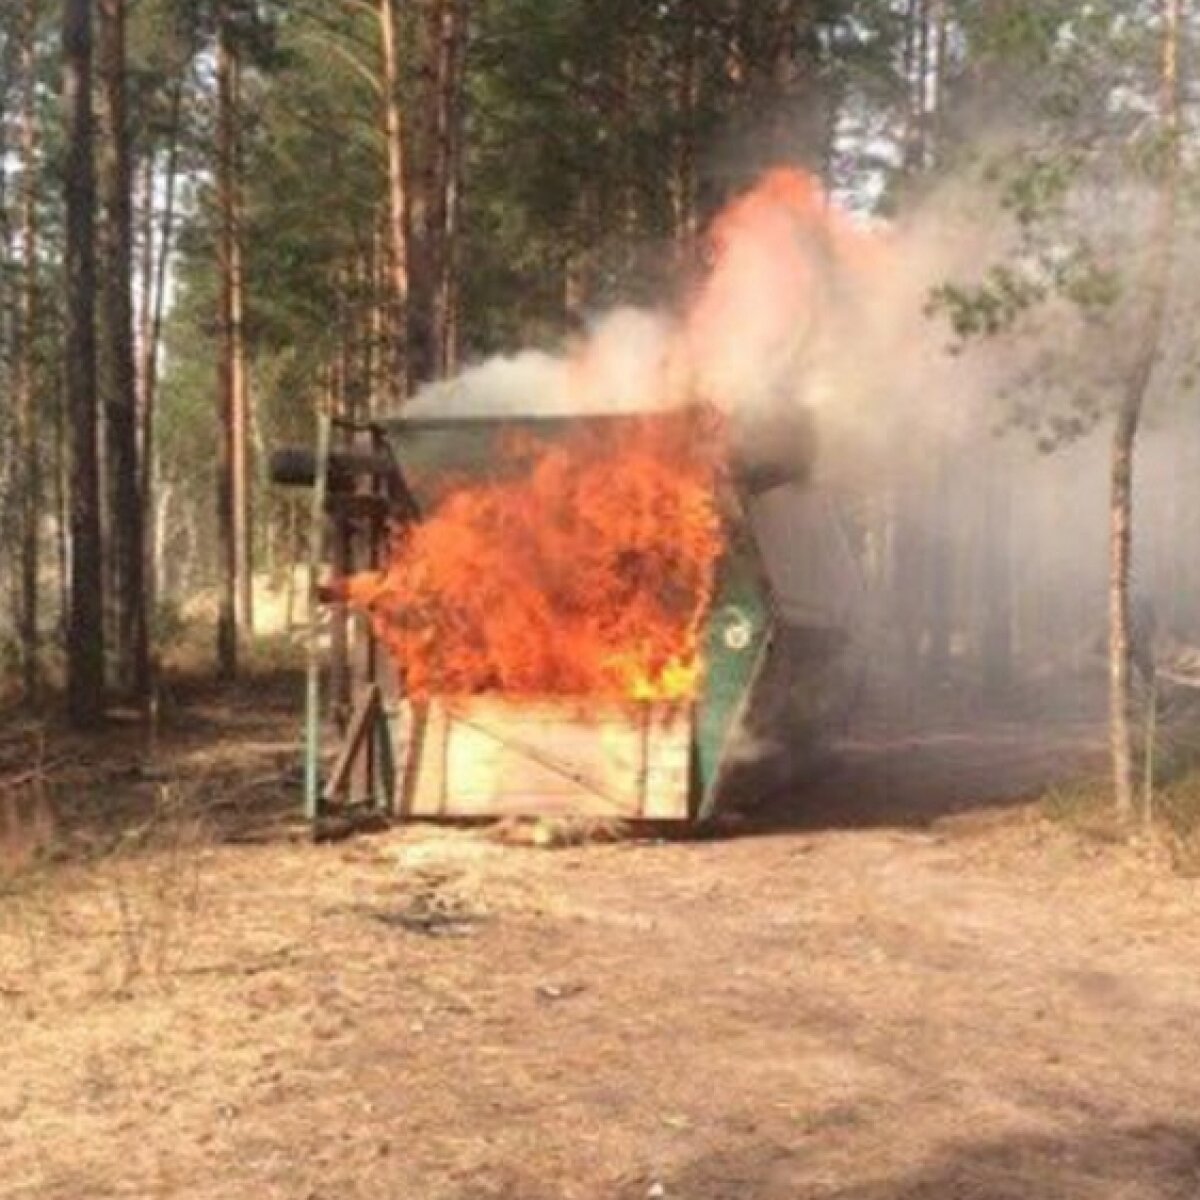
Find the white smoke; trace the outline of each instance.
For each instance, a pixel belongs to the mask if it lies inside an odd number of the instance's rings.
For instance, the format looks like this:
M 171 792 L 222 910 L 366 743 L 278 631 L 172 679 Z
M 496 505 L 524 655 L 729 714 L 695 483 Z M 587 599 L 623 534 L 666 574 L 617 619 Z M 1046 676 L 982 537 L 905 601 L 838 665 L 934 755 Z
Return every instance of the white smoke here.
M 497 356 L 464 371 L 455 378 L 423 387 L 406 407 L 406 414 L 416 417 L 482 417 L 502 415 L 558 416 L 610 413 L 632 413 L 661 407 L 665 394 L 676 325 L 666 313 L 624 306 L 598 317 L 581 338 L 574 339 L 558 354 L 529 350 L 510 356 Z
M 956 441 L 972 409 L 993 391 L 976 355 L 969 361 L 947 354 L 948 330 L 925 312 L 932 287 L 991 256 L 995 224 L 983 216 L 979 195 L 949 186 L 895 226 L 866 225 L 835 208 L 814 180 L 800 172 L 778 169 L 731 203 L 713 224 L 714 260 L 708 277 L 685 306 L 653 308 L 621 307 L 596 316 L 583 333 L 567 340 L 557 354 L 536 349 L 494 357 L 420 390 L 404 409 L 408 417 L 563 416 L 654 411 L 702 399 L 730 413 L 751 442 L 769 442 L 774 457 L 788 453 L 778 438 L 790 427 L 781 414 L 801 412 L 811 418 L 813 437 L 794 436 L 796 457 L 810 464 L 816 444 L 818 472 L 825 480 L 869 475 L 901 446 Z

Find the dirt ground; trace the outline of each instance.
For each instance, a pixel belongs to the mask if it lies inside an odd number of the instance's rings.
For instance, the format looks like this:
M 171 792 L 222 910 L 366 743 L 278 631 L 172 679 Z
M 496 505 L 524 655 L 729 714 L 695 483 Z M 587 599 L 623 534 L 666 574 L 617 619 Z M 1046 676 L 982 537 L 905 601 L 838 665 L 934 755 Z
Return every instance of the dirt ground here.
M 1200 889 L 1141 850 L 1083 839 L 1021 800 L 1081 751 L 1083 731 L 1001 727 L 909 737 L 877 732 L 848 746 L 842 770 L 723 838 L 538 848 L 502 844 L 485 831 L 409 828 L 318 847 L 289 836 L 297 696 L 284 687 L 268 699 L 233 707 L 199 698 L 160 762 L 128 761 L 104 787 L 110 796 L 152 797 L 139 833 L 92 856 L 14 878 L 0 898 L 0 1195 L 17 1200 L 173 1197 L 311 1200 L 653 1200 L 1194 1200 L 1200 1193 Z

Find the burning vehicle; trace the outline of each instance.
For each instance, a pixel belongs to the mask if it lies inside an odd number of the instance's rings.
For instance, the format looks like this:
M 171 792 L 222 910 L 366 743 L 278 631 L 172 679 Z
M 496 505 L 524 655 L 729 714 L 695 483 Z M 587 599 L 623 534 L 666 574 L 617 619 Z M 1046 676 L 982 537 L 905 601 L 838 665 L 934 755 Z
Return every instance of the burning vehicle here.
M 663 821 L 704 820 L 725 805 L 754 802 L 810 770 L 854 707 L 862 677 L 862 585 L 836 502 L 814 474 L 817 438 L 812 411 L 790 393 L 745 407 L 725 402 L 743 378 L 769 382 L 802 369 L 791 354 L 813 300 L 812 234 L 818 211 L 811 184 L 782 173 L 726 213 L 714 229 L 717 263 L 686 315 L 657 340 L 649 369 L 631 372 L 647 404 L 613 403 L 603 376 L 610 356 L 600 338 L 564 363 L 551 388 L 559 403 L 501 404 L 452 383 L 433 388 L 386 421 L 326 420 L 316 453 L 281 451 L 272 465 L 276 482 L 314 487 L 314 518 L 328 523 L 329 563 L 313 569 L 313 593 L 330 612 L 326 671 L 315 631 L 310 664 L 307 793 L 314 819 L 332 807 L 376 807 L 402 819 L 561 815 Z M 731 341 L 722 331 L 745 276 L 780 271 L 790 288 L 755 338 Z M 341 744 L 327 772 L 320 772 L 321 726 L 330 721 Z M 792 258 L 771 252 L 782 237 Z

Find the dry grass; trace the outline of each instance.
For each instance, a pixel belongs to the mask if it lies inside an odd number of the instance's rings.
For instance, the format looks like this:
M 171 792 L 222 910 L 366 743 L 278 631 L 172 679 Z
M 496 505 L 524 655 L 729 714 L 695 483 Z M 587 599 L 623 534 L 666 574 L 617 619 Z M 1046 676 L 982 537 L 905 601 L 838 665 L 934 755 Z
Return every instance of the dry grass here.
M 1187 875 L 1200 876 L 1200 770 L 1193 770 L 1169 783 L 1157 793 L 1156 803 L 1161 822 L 1166 831 L 1173 860 L 1178 870 Z
M 1149 768 L 1154 785 L 1147 796 L 1144 786 L 1139 801 L 1140 811 L 1132 822 L 1123 820 L 1115 810 L 1111 782 L 1101 775 L 1090 774 L 1050 787 L 1042 797 L 1042 808 L 1048 817 L 1086 836 L 1109 842 L 1133 840 L 1155 843 L 1164 848 L 1175 868 L 1186 875 L 1200 875 L 1200 724 L 1193 706 L 1173 712 L 1171 721 L 1157 725 Z
M 1012 765 L 1011 785 L 1028 786 L 1016 735 L 984 749 L 959 738 L 925 747 L 864 748 L 833 789 L 803 798 L 804 829 L 780 824 L 725 842 L 610 841 L 566 824 L 561 836 L 497 840 L 493 830 L 411 828 L 323 847 L 286 839 L 281 815 L 299 799 L 278 782 L 294 726 L 293 695 L 236 697 L 196 689 L 154 762 L 99 773 L 80 746 L 45 785 L 51 816 L 0 896 L 0 1037 L 15 1068 L 0 1073 L 0 1195 L 9 1200 L 128 1196 L 213 1200 L 399 1196 L 433 1200 L 727 1200 L 1119 1197 L 1123 1200 L 1195 1200 L 1200 1056 L 1191 1033 L 1200 1017 L 1200 911 L 1194 885 L 1016 806 L 988 805 L 988 822 L 961 821 L 981 777 L 998 798 L 997 761 Z M 837 829 L 844 797 L 872 804 Z M 1023 753 L 1040 770 L 1047 746 L 1032 741 Z
M 0 1080 L 0 1139 L 6 1200 L 75 1200 L 80 1194 L 218 1198 L 421 1196 L 422 1200 L 642 1200 L 646 1197 L 848 1200 L 1119 1195 L 1125 1200 L 1192 1200 L 1196 1130 L 1182 1117 L 1200 1103 L 1200 1059 L 1185 1031 L 1200 1013 L 1200 985 L 1187 965 L 1200 950 L 1195 898 L 1121 859 L 1079 855 L 1071 838 L 1018 817 L 964 839 L 908 832 L 782 835 L 724 843 L 588 845 L 548 854 L 495 843 L 481 830 L 409 829 L 340 846 L 205 847 L 195 909 L 168 900 L 164 920 L 132 921 L 140 968 L 129 980 L 117 889 L 128 888 L 134 914 L 164 913 L 156 854 L 149 843 L 90 866 L 57 867 L 42 972 L 19 996 L 0 997 L 0 1029 L 21 1070 Z M 0 932 L 0 981 L 25 957 L 8 928 Z M 162 929 L 171 951 L 156 961 L 153 946 Z
M 40 834 L 36 853 L 10 854 L 0 880 L 0 923 L 24 953 L 9 964 L 10 975 L 21 982 L 8 987 L 36 991 L 64 960 L 85 960 L 97 994 L 124 994 L 141 982 L 164 987 L 186 957 L 190 936 L 202 905 L 202 866 L 213 841 L 198 797 L 166 785 L 159 788 L 157 806 L 147 819 L 120 832 L 107 845 L 92 844 L 92 854 L 63 865 L 56 861 L 64 854 L 52 832 Z M 28 838 L 16 841 L 17 846 L 34 844 Z
M 12 721 L 0 735 L 0 932 L 7 936 L 9 952 L 4 990 L 12 994 L 53 994 L 62 982 L 64 963 L 85 971 L 90 997 L 123 995 L 138 987 L 166 988 L 188 963 L 196 931 L 206 919 L 204 866 L 227 841 L 268 840 L 293 823 L 296 801 L 290 778 L 295 755 L 293 738 L 281 738 L 281 721 L 290 727 L 296 687 L 293 674 L 275 672 L 251 677 L 239 692 L 221 691 L 197 678 L 179 677 L 171 688 L 174 702 L 158 735 L 150 736 L 137 722 L 117 719 L 98 737 L 80 737 L 30 717 Z
M 1084 777 L 1052 785 L 1041 797 L 1041 807 L 1050 819 L 1083 835 L 1110 842 L 1124 841 L 1130 836 L 1131 828 L 1117 813 L 1113 804 L 1111 783 L 1097 775 Z

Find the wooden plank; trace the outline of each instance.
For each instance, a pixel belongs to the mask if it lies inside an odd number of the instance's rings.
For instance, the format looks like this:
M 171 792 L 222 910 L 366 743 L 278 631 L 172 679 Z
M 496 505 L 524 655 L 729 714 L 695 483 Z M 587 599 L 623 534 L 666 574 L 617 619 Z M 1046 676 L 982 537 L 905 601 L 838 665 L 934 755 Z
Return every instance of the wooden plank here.
M 394 777 L 396 790 L 392 800 L 392 812 L 402 818 L 412 815 L 412 807 L 421 775 L 427 741 L 426 735 L 429 723 L 429 705 L 423 701 L 394 704 L 390 724 L 393 738 L 395 770 Z
M 582 703 L 523 702 L 474 699 L 462 701 L 437 701 L 429 703 L 424 732 L 409 768 L 400 811 L 415 817 L 466 817 L 516 815 L 568 815 L 666 820 L 687 818 L 690 787 L 692 712 L 686 705 L 600 705 L 592 712 Z
M 688 816 L 688 798 L 690 794 L 692 755 L 692 728 L 689 720 L 686 737 L 672 736 L 669 730 L 651 729 L 647 746 L 645 798 L 642 815 L 648 820 L 670 820 Z
M 336 799 L 345 788 L 363 757 L 372 755 L 371 733 L 382 712 L 379 688 L 372 684 L 361 693 L 347 729 L 339 755 L 331 771 L 326 790 L 326 799 Z M 369 783 L 363 795 L 370 795 Z M 362 799 L 357 795 L 351 799 Z

